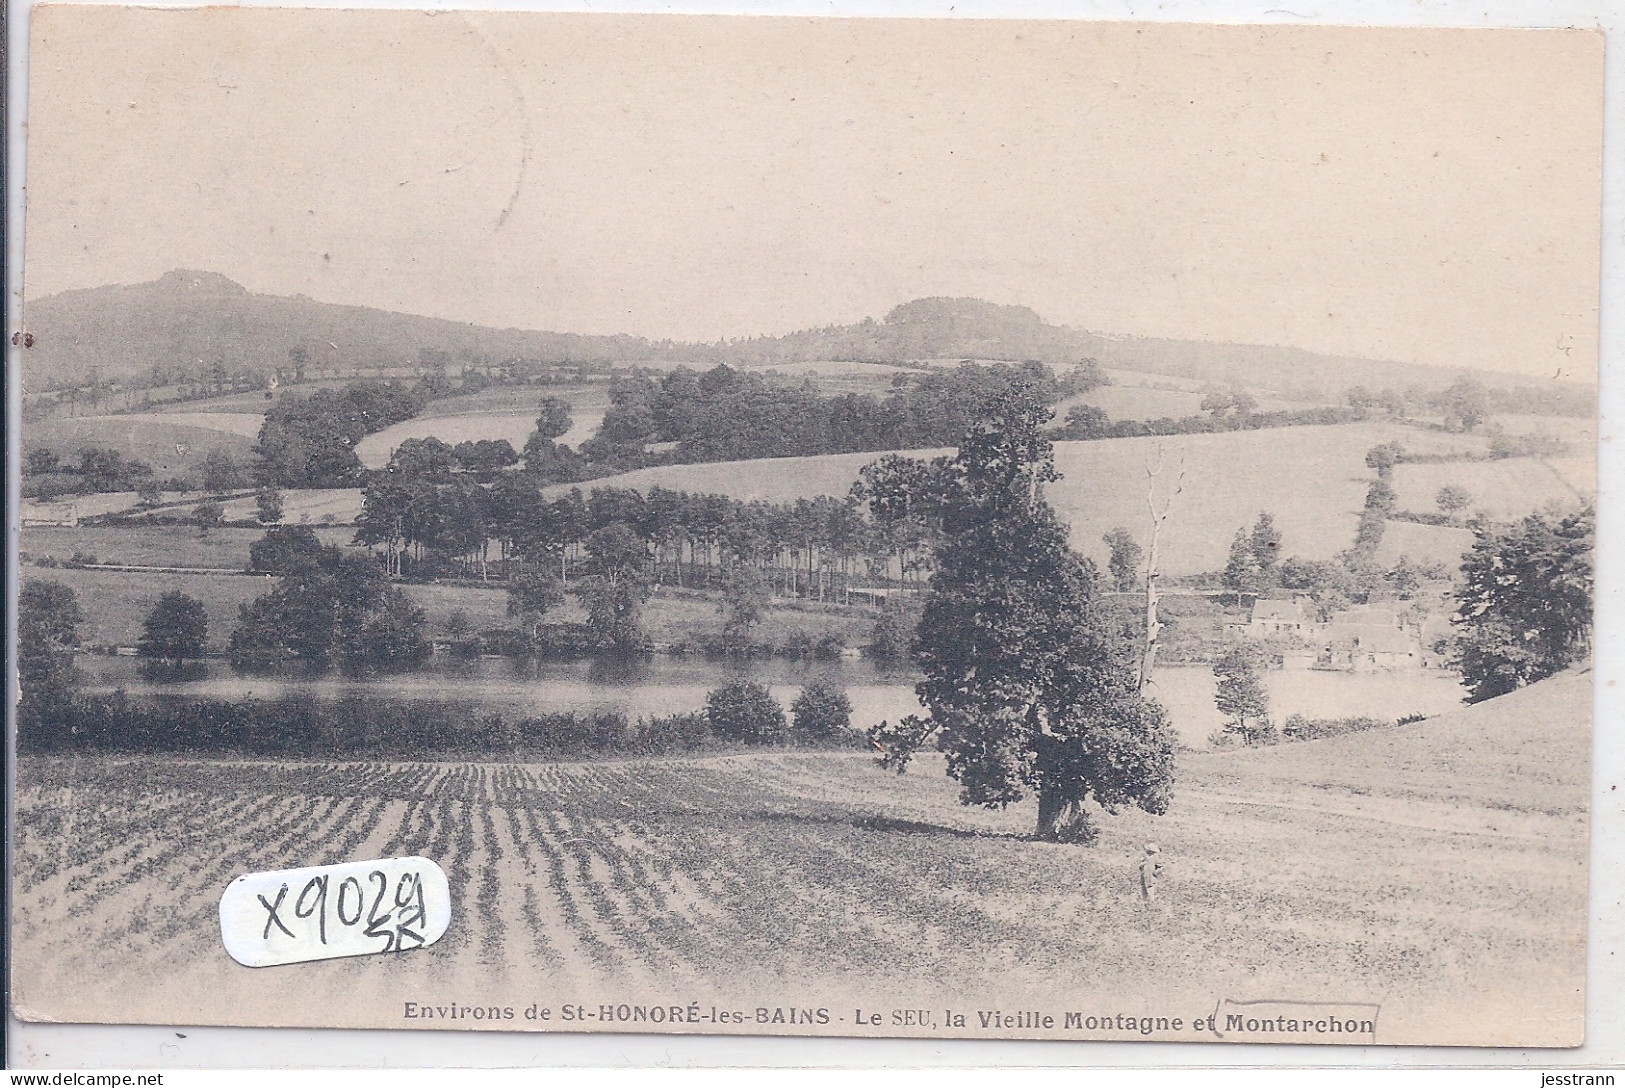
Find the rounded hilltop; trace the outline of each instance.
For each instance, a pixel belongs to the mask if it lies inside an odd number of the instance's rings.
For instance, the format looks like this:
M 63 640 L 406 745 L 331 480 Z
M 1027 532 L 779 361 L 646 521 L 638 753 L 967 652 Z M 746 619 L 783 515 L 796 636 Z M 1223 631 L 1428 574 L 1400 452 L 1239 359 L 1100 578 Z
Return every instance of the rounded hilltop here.
M 246 288 L 225 276 L 214 272 L 186 269 L 176 269 L 165 273 L 151 284 L 156 288 L 198 295 L 245 295 L 249 293 Z

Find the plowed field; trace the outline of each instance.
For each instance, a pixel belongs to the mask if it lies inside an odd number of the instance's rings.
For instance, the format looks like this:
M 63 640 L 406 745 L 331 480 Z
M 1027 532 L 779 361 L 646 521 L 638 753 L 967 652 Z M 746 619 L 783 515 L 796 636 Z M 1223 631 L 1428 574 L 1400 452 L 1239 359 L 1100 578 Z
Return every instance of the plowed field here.
M 20 1015 L 142 1022 L 537 1027 L 527 1023 L 410 1023 L 404 1002 L 526 1006 L 636 1002 L 730 1007 L 827 1006 L 831 1023 L 789 1030 L 856 1035 L 855 1009 L 1006 1008 L 1206 1014 L 1218 1000 L 1360 1001 L 1382 1005 L 1379 1042 L 1549 1039 L 1553 1023 L 1578 1026 L 1584 935 L 1588 674 L 1580 674 L 1411 727 L 1261 750 L 1182 755 L 1174 810 L 1167 817 L 1108 816 L 1093 848 L 1031 842 L 1028 804 L 998 812 L 961 808 L 937 757 L 923 759 L 903 778 L 880 772 L 863 753 L 797 752 L 568 764 L 275 762 L 112 757 L 25 757 L 18 766 L 14 942 L 16 998 Z M 432 857 L 451 877 L 452 926 L 439 944 L 416 952 L 249 970 L 224 955 L 216 912 L 223 887 L 239 873 L 410 854 Z M 1169 867 L 1159 905 L 1141 905 L 1135 873 L 1143 842 L 1154 836 Z M 760 1030 L 753 1022 L 683 1030 Z M 647 1023 L 574 1025 L 648 1031 Z

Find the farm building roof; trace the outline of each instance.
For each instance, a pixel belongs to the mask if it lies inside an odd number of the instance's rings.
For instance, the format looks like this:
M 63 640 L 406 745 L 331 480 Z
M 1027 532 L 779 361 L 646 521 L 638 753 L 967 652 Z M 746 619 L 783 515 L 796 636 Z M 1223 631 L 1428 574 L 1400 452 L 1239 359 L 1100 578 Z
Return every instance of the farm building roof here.
M 1253 606 L 1251 616 L 1252 622 L 1277 621 L 1303 622 L 1303 614 L 1301 604 L 1298 600 L 1258 599 Z

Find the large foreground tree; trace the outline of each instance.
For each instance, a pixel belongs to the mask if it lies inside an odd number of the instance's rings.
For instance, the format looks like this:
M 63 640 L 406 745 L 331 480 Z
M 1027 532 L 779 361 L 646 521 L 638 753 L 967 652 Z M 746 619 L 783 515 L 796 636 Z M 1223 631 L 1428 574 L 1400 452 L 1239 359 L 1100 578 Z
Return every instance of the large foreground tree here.
M 890 764 L 899 767 L 933 733 L 961 790 L 961 802 L 999 808 L 1037 794 L 1037 838 L 1054 841 L 1090 841 L 1095 834 L 1084 805 L 1091 800 L 1109 812 L 1130 804 L 1155 814 L 1165 813 L 1171 796 L 1173 735 L 1164 710 L 1138 693 L 1132 649 L 1101 611 L 1099 579 L 1095 567 L 1068 547 L 1066 530 L 1042 495 L 1043 484 L 1057 480 L 1050 443 L 1042 433 L 1050 413 L 1037 396 L 1016 387 L 967 435 L 945 474 L 940 509 L 943 537 L 919 629 L 917 656 L 926 678 L 916 688 L 931 717 L 874 733 Z
M 1551 675 L 1584 658 L 1590 651 L 1592 611 L 1594 512 L 1588 509 L 1565 516 L 1531 515 L 1511 527 L 1478 529 L 1476 542 L 1462 564 L 1463 582 L 1456 594 L 1456 645 L 1453 657 L 1474 702 L 1505 694 Z

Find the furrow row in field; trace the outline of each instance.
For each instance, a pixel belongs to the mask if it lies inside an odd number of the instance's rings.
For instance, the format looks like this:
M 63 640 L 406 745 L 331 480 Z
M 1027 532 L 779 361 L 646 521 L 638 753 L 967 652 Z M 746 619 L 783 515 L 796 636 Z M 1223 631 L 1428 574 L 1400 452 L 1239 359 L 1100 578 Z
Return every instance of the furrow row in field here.
M 446 872 L 450 889 L 452 917 L 464 920 L 477 917 L 474 910 L 476 895 L 471 888 L 470 874 L 475 850 L 473 827 L 472 802 L 466 799 L 460 790 L 453 789 L 438 793 L 434 811 L 434 833 L 426 856 L 436 861 Z M 442 955 L 458 955 L 471 943 L 470 925 L 463 924 L 450 928 L 443 940 L 446 947 Z
M 162 971 L 167 962 L 218 962 L 217 914 L 219 897 L 230 880 L 245 872 L 316 864 L 343 829 L 356 806 L 340 797 L 290 797 L 290 804 L 271 810 L 265 820 L 247 829 L 247 837 L 257 840 L 221 854 L 216 847 L 204 847 L 196 852 L 216 862 L 213 866 L 195 868 L 169 888 L 151 885 L 151 894 L 135 908 L 141 914 L 154 920 L 148 941 L 142 942 L 143 927 L 131 926 L 122 939 L 139 950 L 138 957 L 152 971 Z
M 131 912 L 138 919 L 121 932 L 120 937 L 141 950 L 146 959 L 158 962 L 169 955 L 203 954 L 219 939 L 213 935 L 220 897 L 232 878 L 266 863 L 258 860 L 247 862 L 239 872 L 229 872 L 216 879 L 208 879 L 214 874 L 190 874 L 167 889 L 158 882 L 146 885 L 150 892 Z M 310 863 L 313 851 L 326 839 L 328 827 L 335 826 L 342 802 L 331 798 L 312 811 L 308 802 L 293 811 L 308 810 L 310 814 L 290 817 L 287 832 L 276 849 L 279 860 L 268 864 L 273 867 L 292 867 Z M 179 943 L 180 948 L 171 948 L 171 942 Z
M 248 835 L 262 841 L 249 843 L 224 855 L 216 854 L 216 866 L 196 869 L 167 889 L 157 882 L 144 885 L 149 893 L 127 912 L 132 921 L 109 934 L 141 950 L 149 958 L 166 955 L 168 941 L 178 938 L 194 953 L 214 944 L 210 933 L 221 893 L 233 878 L 247 872 L 300 866 L 311 863 L 312 855 L 327 838 L 343 802 L 332 798 L 313 805 L 309 798 L 293 797 L 269 811 L 269 823 L 250 825 Z
M 174 894 L 175 869 L 184 865 L 187 857 L 216 858 L 220 839 L 219 808 L 196 793 L 188 797 L 181 813 L 172 818 L 162 839 L 145 837 L 141 833 L 152 825 L 144 815 L 128 829 L 132 840 L 149 846 L 149 862 L 162 857 L 165 864 L 147 866 L 149 878 L 161 872 L 171 874 L 169 882 L 150 879 L 144 882 L 134 873 L 135 861 L 107 873 L 107 877 L 88 889 L 76 890 L 71 883 L 64 892 L 77 904 L 81 918 L 96 920 L 88 930 L 94 936 L 87 940 L 84 934 L 57 954 L 68 961 L 93 962 L 103 948 L 120 948 L 133 967 L 151 961 L 154 951 L 147 940 L 131 941 L 132 934 L 146 931 L 154 922 L 145 915 L 153 895 L 161 896 L 168 907 L 164 913 L 166 923 L 170 912 L 183 912 L 189 904 Z M 285 799 L 243 796 L 226 811 L 235 829 L 252 827 L 265 818 L 275 819 L 287 806 Z M 187 866 L 188 875 L 206 887 L 213 870 Z
M 567 871 L 602 931 L 612 936 L 614 944 L 641 968 L 663 973 L 671 967 L 670 959 L 651 946 L 623 914 L 623 904 L 611 893 L 609 867 L 591 836 L 593 825 L 580 825 L 559 811 L 544 811 L 541 816 L 556 849 L 565 857 Z
M 349 844 L 345 860 L 354 861 L 375 860 L 394 856 L 385 848 L 403 820 L 408 803 L 394 797 L 374 797 L 372 809 L 358 821 L 345 840 Z
M 590 862 L 586 868 L 597 878 L 594 887 L 611 908 L 607 916 L 629 944 L 638 949 L 642 959 L 668 979 L 684 964 L 704 963 L 709 953 L 720 951 L 699 939 L 692 919 L 681 914 L 667 897 L 665 887 L 622 845 L 621 838 L 624 822 L 582 819 L 568 813 L 559 815 Z
M 481 855 L 473 866 L 480 875 L 476 903 L 478 910 L 480 940 L 479 955 L 481 962 L 494 969 L 506 969 L 505 934 L 514 924 L 511 911 L 514 900 L 512 895 L 505 896 L 499 873 L 503 868 L 504 849 L 498 834 L 490 803 L 483 801 L 478 806 L 480 833 L 478 843 Z
M 550 897 L 545 902 L 549 917 L 543 918 L 544 893 L 538 893 L 538 881 L 541 876 L 530 850 L 525 847 L 525 829 L 513 804 L 492 804 L 501 817 L 502 833 L 509 845 L 505 853 L 509 859 L 503 868 L 506 897 L 511 899 L 517 886 L 522 901 L 520 908 L 521 922 L 514 931 L 525 948 L 512 953 L 513 961 L 534 972 L 547 976 L 563 976 L 566 963 L 549 934 L 558 921 Z
M 797 902 L 775 869 L 784 845 L 776 836 L 764 844 L 748 834 L 736 806 L 749 807 L 750 784 L 724 779 L 712 766 L 651 766 L 652 779 L 619 828 L 625 839 L 643 844 L 651 858 L 636 880 L 667 887 L 666 908 L 682 921 L 682 931 L 667 937 L 696 969 L 782 956 L 790 931 L 776 928 L 780 912 L 816 917 L 820 914 L 811 902 Z M 695 796 L 714 798 L 709 812 L 694 803 Z
M 822 898 L 835 910 L 842 929 L 858 931 L 845 966 L 856 971 L 869 956 L 880 954 L 901 974 L 926 978 L 942 962 L 946 949 L 978 947 L 994 971 L 1000 963 L 1043 970 L 1059 959 L 1053 946 L 1066 944 L 1059 920 L 1033 916 L 1024 920 L 1030 925 L 1015 929 L 988 912 L 979 899 L 955 894 L 939 875 L 947 856 L 965 851 L 964 839 L 933 843 L 929 862 L 906 858 L 879 865 L 874 855 L 879 833 L 852 831 L 821 838 L 816 862 L 785 876 L 794 883 L 794 899 Z M 859 915 L 847 903 L 862 901 L 866 907 Z
M 405 807 L 393 832 L 384 843 L 381 853 L 386 857 L 409 855 L 426 855 L 430 821 L 428 802 L 421 793 L 411 793 L 404 797 Z
M 155 827 L 153 817 L 142 812 L 127 829 L 128 840 L 133 846 L 122 855 L 105 856 L 101 868 L 102 879 L 92 887 L 76 888 L 69 884 L 68 893 L 77 895 L 81 909 L 93 914 L 104 900 L 122 892 L 128 884 L 127 875 L 141 853 L 183 855 L 187 845 L 169 832 L 157 838 L 150 834 Z M 278 807 L 279 799 L 246 794 L 232 798 L 223 810 L 214 809 L 214 805 L 195 793 L 183 797 L 181 810 L 168 812 L 165 828 L 181 827 L 183 837 L 219 835 L 223 828 L 233 830 L 256 823 L 261 813 Z M 124 864 L 118 864 L 121 856 L 125 858 Z
M 162 850 L 165 844 L 156 841 L 143 848 L 137 830 L 126 822 L 123 827 L 112 827 L 112 842 L 127 844 L 122 850 L 106 844 L 98 849 L 69 838 L 60 839 L 55 848 L 41 851 L 52 856 L 38 859 L 31 851 L 19 851 L 16 862 L 20 893 L 15 901 L 17 940 L 44 948 L 72 947 L 82 943 L 82 937 L 68 929 L 45 925 L 43 920 L 64 914 L 77 918 L 97 917 L 100 902 L 129 884 L 127 877 L 143 853 Z M 181 838 L 197 831 L 176 818 L 176 810 L 184 806 L 165 804 L 168 825 L 178 827 Z M 92 821 L 67 821 L 77 826 Z
M 82 866 L 106 864 L 106 855 L 130 841 L 128 809 L 103 798 L 93 803 L 75 796 L 72 788 L 19 795 L 14 847 L 16 889 L 24 895 L 64 874 L 71 875 Z M 177 797 L 149 800 L 149 813 L 154 826 L 165 826 L 186 803 Z
M 277 860 L 267 860 L 264 851 L 257 857 L 244 857 L 237 871 L 219 868 L 202 875 L 189 885 L 189 894 L 185 900 L 194 904 L 193 913 L 177 922 L 181 926 L 202 926 L 215 909 L 219 896 L 235 876 L 265 868 L 294 868 L 327 863 L 334 854 L 333 844 L 340 841 L 365 802 L 359 797 L 348 801 L 338 797 L 295 797 L 294 815 L 284 837 L 272 849 Z M 225 858 L 228 865 L 234 858 Z
M 358 793 L 347 801 L 335 819 L 332 835 L 328 840 L 329 845 L 321 851 L 315 864 L 328 865 L 364 859 L 355 853 L 356 847 L 367 838 L 378 816 L 387 804 L 384 800 L 369 797 Z
M 595 973 L 620 974 L 624 960 L 612 943 L 614 937 L 604 938 L 591 920 L 573 892 L 565 857 L 551 834 L 544 829 L 535 809 L 523 806 L 519 811 L 524 824 L 525 842 L 539 855 L 546 870 L 553 901 L 550 905 L 544 896 L 538 913 L 545 921 L 557 916 L 564 924 L 556 928 L 557 936 L 553 943 L 562 950 L 574 949 L 580 956 L 572 957 L 566 952 L 565 959 L 577 981 L 585 981 Z
M 483 777 L 480 766 L 476 764 L 466 764 L 440 768 L 428 789 L 429 795 L 438 800 L 470 801 L 483 799 Z
M 722 911 L 706 891 L 692 878 L 671 868 L 662 850 L 641 834 L 623 825 L 615 829 L 611 841 L 616 845 L 632 887 L 650 889 L 658 893 L 658 906 L 650 927 L 694 970 L 705 964 L 725 963 L 739 945 L 741 925 Z
M 718 897 L 732 916 L 741 922 L 749 955 L 760 963 L 778 961 L 789 965 L 818 963 L 833 971 L 863 971 L 866 965 L 890 961 L 899 938 L 905 943 L 915 940 L 919 933 L 893 934 L 875 925 L 871 904 L 855 882 L 831 879 L 830 846 L 823 840 L 803 841 L 786 829 L 776 829 L 771 848 L 749 833 L 722 837 L 709 871 L 718 887 Z M 703 854 L 690 862 L 706 865 Z

